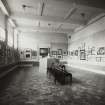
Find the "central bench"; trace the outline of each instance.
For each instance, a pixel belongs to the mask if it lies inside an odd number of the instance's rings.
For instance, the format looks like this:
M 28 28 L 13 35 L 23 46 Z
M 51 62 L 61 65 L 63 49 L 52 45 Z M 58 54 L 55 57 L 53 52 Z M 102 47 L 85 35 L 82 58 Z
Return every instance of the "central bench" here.
M 47 72 L 52 74 L 54 77 L 54 81 L 56 85 L 56 81 L 60 82 L 62 84 L 71 84 L 72 82 L 72 74 L 67 72 L 68 71 L 61 69 L 63 68 L 57 67 L 51 67 L 50 69 L 49 67 Z

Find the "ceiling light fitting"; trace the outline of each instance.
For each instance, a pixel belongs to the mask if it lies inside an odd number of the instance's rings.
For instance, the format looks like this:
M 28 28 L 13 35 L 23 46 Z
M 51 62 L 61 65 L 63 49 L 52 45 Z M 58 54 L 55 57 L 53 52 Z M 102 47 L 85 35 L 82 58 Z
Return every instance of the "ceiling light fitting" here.
M 86 14 L 84 13 L 83 13 L 80 14 L 84 19 Z
M 23 4 L 22 7 L 25 11 L 26 8 L 33 8 L 33 6 L 31 6 Z

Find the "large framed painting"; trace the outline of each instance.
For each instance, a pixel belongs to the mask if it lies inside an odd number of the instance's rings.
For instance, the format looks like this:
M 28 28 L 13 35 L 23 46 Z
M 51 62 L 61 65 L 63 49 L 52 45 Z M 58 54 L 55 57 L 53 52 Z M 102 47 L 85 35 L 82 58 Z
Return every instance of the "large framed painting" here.
M 40 48 L 40 55 L 43 56 L 47 56 L 48 54 L 48 48 Z

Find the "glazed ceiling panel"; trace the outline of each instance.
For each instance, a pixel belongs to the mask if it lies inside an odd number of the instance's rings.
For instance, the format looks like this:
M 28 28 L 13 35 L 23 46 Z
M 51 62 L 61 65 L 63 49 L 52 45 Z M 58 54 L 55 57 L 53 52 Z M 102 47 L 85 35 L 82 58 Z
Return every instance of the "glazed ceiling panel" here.
M 72 5 L 68 4 L 58 3 L 60 2 L 54 3 L 56 2 L 52 2 L 44 4 L 46 5 L 44 9 L 43 15 L 47 16 L 51 16 L 56 17 L 64 18 L 65 16 L 72 7 Z
M 11 18 L 16 22 L 18 28 L 20 29 L 21 25 L 24 30 L 26 26 L 26 30 L 33 28 L 36 30 L 52 32 L 67 33 L 71 31 L 72 32 L 80 27 L 82 27 L 87 24 L 90 20 L 95 18 L 95 17 L 100 15 L 101 13 L 105 13 L 105 7 L 103 6 L 105 1 L 105 0 L 3 0 L 1 1 L 6 1 L 9 7 L 11 12 L 10 17 Z
M 77 5 L 76 9 L 77 7 L 77 10 L 75 12 L 70 18 L 75 19 L 86 20 L 87 21 L 93 17 L 99 15 L 101 13 L 105 12 L 105 10 L 96 8 L 89 7 L 85 6 Z
M 39 4 L 38 6 L 39 3 L 34 1 L 35 0 L 10 0 L 6 1 L 8 2 L 10 9 L 12 13 L 16 12 L 20 13 L 18 12 L 26 14 L 25 13 L 33 14 L 37 15 L 38 8 Z
M 41 27 L 54 28 L 52 29 L 56 28 L 55 29 L 59 27 L 60 23 L 51 22 L 47 22 L 41 21 L 40 23 L 40 27 Z
M 62 24 L 61 28 L 66 29 L 75 29 L 81 25 L 73 24 L 65 23 L 67 24 Z
M 27 19 L 29 20 L 26 19 L 22 20 L 24 19 L 20 19 L 18 20 L 17 18 L 16 23 L 17 24 L 19 25 L 17 26 L 38 26 L 39 22 L 40 21 L 32 20 Z

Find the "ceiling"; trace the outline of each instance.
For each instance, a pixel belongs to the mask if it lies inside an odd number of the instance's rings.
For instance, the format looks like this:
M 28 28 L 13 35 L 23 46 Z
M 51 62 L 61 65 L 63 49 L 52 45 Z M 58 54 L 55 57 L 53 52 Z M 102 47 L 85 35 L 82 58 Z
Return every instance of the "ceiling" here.
M 105 12 L 104 0 L 1 0 L 4 1 L 9 5 L 7 5 L 10 12 L 10 18 L 13 19 L 17 26 L 18 30 L 25 32 L 45 32 L 58 33 L 62 33 L 71 34 L 77 29 L 80 27 L 83 27 L 88 24 L 89 21 L 99 15 Z

